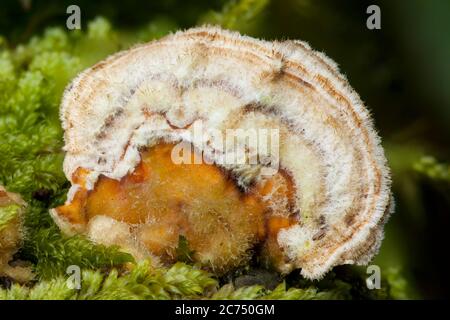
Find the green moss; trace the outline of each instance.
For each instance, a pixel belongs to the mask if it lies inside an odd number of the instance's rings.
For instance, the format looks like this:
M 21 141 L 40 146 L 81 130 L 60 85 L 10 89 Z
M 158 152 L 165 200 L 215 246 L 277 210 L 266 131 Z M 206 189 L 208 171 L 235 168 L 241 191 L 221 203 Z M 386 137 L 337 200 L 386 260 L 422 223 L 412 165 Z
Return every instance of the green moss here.
M 386 272 L 381 290 L 368 290 L 365 286 L 365 274 L 354 269 L 336 270 L 330 273 L 322 281 L 307 281 L 297 274 L 290 275 L 271 291 L 262 285 L 237 287 L 233 284 L 234 276 L 217 279 L 207 272 L 179 262 L 170 268 L 150 268 L 147 262 L 139 264 L 130 272 L 123 273 L 124 263 L 133 263 L 132 257 L 116 248 L 96 245 L 81 236 L 64 237 L 55 225 L 48 213 L 48 209 L 63 204 L 69 183 L 62 172 L 63 152 L 63 134 L 58 117 L 59 105 L 64 88 L 77 73 L 108 55 L 141 42 L 161 37 L 184 26 L 184 20 L 176 19 L 171 15 L 160 14 L 137 30 L 116 30 L 107 19 L 99 17 L 88 23 L 86 30 L 68 31 L 62 28 L 48 28 L 40 35 L 35 35 L 27 42 L 10 48 L 6 38 L 0 36 L 0 184 L 6 186 L 8 190 L 20 193 L 28 203 L 24 218 L 26 232 L 24 245 L 20 253 L 21 258 L 32 262 L 38 281 L 24 286 L 15 284 L 9 289 L 0 289 L 0 299 L 165 299 L 180 298 L 247 299 L 359 299 L 408 298 L 407 282 L 399 271 L 391 270 Z M 210 23 L 254 34 L 269 5 L 269 0 L 242 0 L 238 1 L 225 1 L 222 8 L 217 7 L 186 13 L 195 17 L 188 19 L 199 23 Z M 448 181 L 448 166 L 426 157 L 414 165 L 414 170 L 434 180 Z M 417 154 L 404 149 L 390 157 L 394 171 L 406 176 L 411 172 L 403 173 L 404 168 L 410 169 L 412 160 Z M 70 265 L 77 265 L 82 268 L 83 287 L 78 291 L 67 286 L 66 269 Z M 14 217 L 17 207 L 11 206 L 0 210 L 0 229 Z M 187 243 L 180 239 L 179 258 L 188 263 L 192 254 Z M 411 188 L 411 180 L 402 180 Z
M 168 269 L 153 269 L 148 262 L 141 262 L 130 272 L 120 274 L 115 268 L 107 274 L 91 270 L 83 270 L 81 278 L 81 286 L 79 290 L 68 285 L 68 280 L 62 276 L 56 276 L 49 280 L 43 280 L 31 287 L 14 284 L 10 289 L 0 289 L 0 300 L 12 300 L 19 299 L 24 300 L 47 299 L 62 300 L 66 299 L 93 300 L 109 300 L 122 299 L 126 300 L 151 299 L 198 298 L 208 289 L 216 286 L 217 282 L 208 273 L 182 263 L 178 263 Z
M 5 228 L 7 227 L 10 222 L 16 218 L 19 213 L 20 209 L 20 206 L 16 205 L 11 205 L 4 207 L 0 207 L 0 232 Z
M 434 157 L 430 156 L 425 156 L 413 164 L 413 169 L 422 174 L 432 180 L 450 182 L 450 164 L 439 163 Z

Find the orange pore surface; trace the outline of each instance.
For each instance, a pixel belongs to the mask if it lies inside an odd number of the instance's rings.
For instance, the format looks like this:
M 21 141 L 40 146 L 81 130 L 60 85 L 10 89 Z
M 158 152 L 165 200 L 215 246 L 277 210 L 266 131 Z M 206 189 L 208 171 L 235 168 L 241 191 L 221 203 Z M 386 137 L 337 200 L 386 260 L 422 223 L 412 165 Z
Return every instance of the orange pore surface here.
M 286 174 L 279 173 L 261 185 L 257 185 L 247 192 L 241 191 L 225 172 L 215 165 L 207 164 L 175 164 L 171 157 L 173 144 L 159 144 L 141 152 L 141 162 L 132 173 L 125 176 L 119 181 L 101 175 L 92 191 L 81 188 L 69 204 L 56 208 L 56 212 L 70 223 L 86 225 L 93 216 L 102 215 L 130 224 L 133 228 L 134 236 L 148 251 L 168 262 L 176 260 L 176 250 L 180 235 L 186 237 L 196 260 L 212 266 L 215 270 L 224 270 L 231 266 L 236 266 L 248 257 L 248 250 L 260 243 L 270 257 L 280 257 L 279 248 L 276 243 L 276 236 L 279 230 L 295 223 L 288 205 L 277 205 L 278 209 L 274 209 L 276 203 L 289 203 L 294 195 L 293 183 Z M 83 181 L 87 171 L 81 168 L 75 174 L 73 181 L 83 186 Z

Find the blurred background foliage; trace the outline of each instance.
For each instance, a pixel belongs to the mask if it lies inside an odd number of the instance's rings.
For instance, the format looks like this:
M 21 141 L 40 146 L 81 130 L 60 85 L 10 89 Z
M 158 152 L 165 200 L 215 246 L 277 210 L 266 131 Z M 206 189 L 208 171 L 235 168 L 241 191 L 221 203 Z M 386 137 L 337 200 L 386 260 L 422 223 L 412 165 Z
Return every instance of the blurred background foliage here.
M 448 253 L 448 236 L 450 220 L 450 0 L 422 0 L 350 1 L 316 0 L 230 0 L 90 1 L 9 0 L 1 2 L 0 17 L 0 52 L 14 52 L 9 58 L 0 61 L 0 74 L 8 74 L 8 68 L 28 68 L 31 73 L 21 78 L 21 89 L 27 97 L 33 94 L 33 87 L 47 82 L 52 94 L 44 97 L 44 103 L 56 111 L 62 90 L 69 79 L 79 71 L 109 54 L 136 44 L 160 37 L 175 30 L 205 23 L 216 24 L 253 36 L 269 39 L 299 39 L 309 42 L 313 48 L 324 52 L 339 64 L 342 71 L 371 110 L 384 145 L 393 175 L 393 189 L 396 200 L 396 211 L 387 225 L 385 240 L 374 263 L 379 265 L 384 276 L 391 279 L 391 295 L 398 298 L 441 298 L 450 296 L 445 260 Z M 0 165 L 0 182 L 14 191 L 30 194 L 45 187 L 62 189 L 67 186 L 59 168 L 49 170 L 57 173 L 45 175 L 48 166 L 60 163 L 60 155 L 51 155 L 50 159 L 43 158 L 39 165 L 31 165 L 29 171 L 34 173 L 45 172 L 42 176 L 31 175 L 21 163 L 15 164 L 4 157 Z M 66 7 L 76 3 L 81 9 L 82 30 L 69 31 L 65 28 L 67 16 Z M 372 3 L 381 7 L 381 30 L 366 29 L 367 8 Z M 60 130 L 57 126 L 42 134 L 50 140 L 41 142 L 41 149 L 51 145 L 56 151 L 61 147 Z M 12 137 L 2 136 L 0 150 L 8 155 L 7 142 L 17 144 L 17 134 Z M 7 84 L 0 82 L 0 102 L 6 101 Z M 27 121 L 33 126 L 40 122 L 24 117 L 22 125 Z M 17 96 L 13 102 L 18 105 L 25 98 Z M 57 111 L 48 112 L 48 117 L 56 117 Z M 9 120 L 0 125 L 0 129 L 9 126 Z M 22 152 L 29 150 L 29 144 L 24 144 Z M 25 133 L 25 141 L 34 135 Z M 65 192 L 53 190 L 57 196 Z M 11 172 L 8 177 L 1 170 Z

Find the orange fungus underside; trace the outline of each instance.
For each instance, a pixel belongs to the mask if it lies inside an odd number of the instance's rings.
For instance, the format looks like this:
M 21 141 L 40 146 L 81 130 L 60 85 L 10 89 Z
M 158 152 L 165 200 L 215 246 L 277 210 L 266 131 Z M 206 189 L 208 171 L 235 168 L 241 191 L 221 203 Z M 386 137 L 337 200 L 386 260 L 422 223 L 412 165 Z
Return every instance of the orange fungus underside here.
M 212 266 L 215 270 L 224 270 L 232 266 L 236 266 L 249 257 L 249 250 L 258 245 L 273 264 L 282 258 L 276 239 L 279 230 L 296 223 L 291 204 L 294 191 L 292 182 L 287 174 L 281 171 L 270 179 L 256 185 L 245 192 L 239 189 L 226 172 L 216 165 L 208 164 L 175 164 L 171 158 L 172 144 L 159 144 L 141 152 L 141 161 L 134 171 L 118 181 L 101 175 L 92 190 L 85 190 L 84 180 L 89 171 L 80 167 L 75 173 L 72 180 L 81 186 L 70 203 L 55 209 L 57 214 L 73 225 L 87 226 L 90 220 L 96 216 L 106 216 L 130 225 L 134 237 L 146 250 L 167 262 L 176 261 L 176 251 L 181 234 L 187 239 L 196 261 Z

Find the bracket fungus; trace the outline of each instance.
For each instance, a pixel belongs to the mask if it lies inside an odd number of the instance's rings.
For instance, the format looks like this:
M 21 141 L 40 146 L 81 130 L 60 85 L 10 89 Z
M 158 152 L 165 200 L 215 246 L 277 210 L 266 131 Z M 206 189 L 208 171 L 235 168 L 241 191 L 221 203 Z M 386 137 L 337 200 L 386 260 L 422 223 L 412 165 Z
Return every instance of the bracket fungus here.
M 252 254 L 257 254 L 270 266 L 283 273 L 299 268 L 306 278 L 318 279 L 334 266 L 342 264 L 366 264 L 377 251 L 383 236 L 383 227 L 391 210 L 390 175 L 382 147 L 366 108 L 332 60 L 299 41 L 267 42 L 213 27 L 201 27 L 186 30 L 116 54 L 84 71 L 67 87 L 61 104 L 60 115 L 65 135 L 65 173 L 72 184 L 66 204 L 51 210 L 52 217 L 66 234 L 83 233 L 96 242 L 119 245 L 139 258 L 151 256 L 163 263 L 175 262 L 179 236 L 187 238 L 194 260 L 223 273 L 247 261 Z M 275 130 L 276 136 L 263 140 L 257 135 L 257 147 L 245 145 L 243 162 L 220 161 L 230 146 L 222 139 L 232 130 Z M 187 158 L 199 156 L 206 161 L 173 161 L 181 143 L 192 151 Z M 198 139 L 193 138 L 200 122 L 204 128 L 223 134 L 219 140 L 205 133 Z M 266 141 L 277 152 L 268 154 Z

